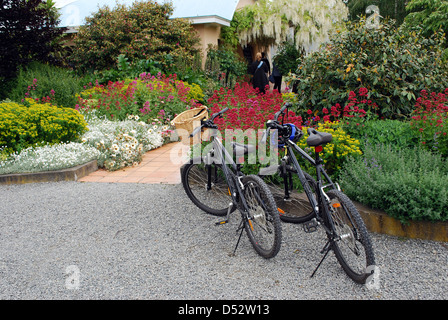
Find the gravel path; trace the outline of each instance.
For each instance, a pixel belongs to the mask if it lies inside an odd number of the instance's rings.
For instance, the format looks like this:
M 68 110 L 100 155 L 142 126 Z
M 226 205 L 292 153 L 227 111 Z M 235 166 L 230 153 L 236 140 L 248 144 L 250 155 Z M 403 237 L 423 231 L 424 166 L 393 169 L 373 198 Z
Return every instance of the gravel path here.
M 299 226 L 283 224 L 283 244 L 278 256 L 268 261 L 256 255 L 245 234 L 235 256 L 230 256 L 237 239 L 236 228 L 240 220 L 236 213 L 230 225 L 214 226 L 217 218 L 204 214 L 189 201 L 180 185 L 120 184 L 62 182 L 4 186 L 0 186 L 0 299 L 189 299 L 264 299 L 448 299 L 448 243 L 403 239 L 382 235 L 372 235 L 377 262 L 380 269 L 380 288 L 372 289 L 353 283 L 343 272 L 331 252 L 313 279 L 309 277 L 321 258 L 320 250 L 325 242 L 323 232 L 305 234 Z

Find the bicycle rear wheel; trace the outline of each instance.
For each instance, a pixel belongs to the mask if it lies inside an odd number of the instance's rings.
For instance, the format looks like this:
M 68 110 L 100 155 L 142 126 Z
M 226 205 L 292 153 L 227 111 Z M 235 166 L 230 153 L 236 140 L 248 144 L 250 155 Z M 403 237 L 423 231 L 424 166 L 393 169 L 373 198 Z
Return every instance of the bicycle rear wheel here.
M 249 175 L 242 178 L 242 182 L 244 186 L 243 192 L 249 211 L 247 221 L 243 215 L 245 222 L 245 229 L 251 243 L 258 254 L 267 259 L 275 257 L 280 250 L 282 233 L 281 228 L 281 224 L 274 199 L 268 187 L 260 177 L 253 175 Z
M 350 199 L 343 193 L 337 190 L 331 190 L 326 193 L 330 199 L 329 206 L 330 217 L 327 217 L 329 226 L 334 230 L 335 236 L 332 245 L 333 250 L 338 261 L 348 276 L 357 283 L 364 284 L 371 273 L 367 272 L 371 267 L 375 266 L 375 261 L 373 249 L 367 229 L 358 211 Z
M 229 189 L 221 165 L 213 164 L 208 165 L 204 163 L 202 158 L 195 158 L 183 167 L 181 175 L 182 184 L 188 196 L 193 203 L 202 210 L 212 215 L 218 216 L 222 216 L 226 215 L 232 199 L 229 193 Z M 233 206 L 231 211 L 235 211 L 235 206 Z
M 284 222 L 298 224 L 311 220 L 315 215 L 311 205 L 307 196 L 304 192 L 297 192 L 299 191 L 290 189 L 290 194 L 288 199 L 285 199 L 285 192 L 284 185 L 280 185 L 277 183 L 273 183 L 267 182 L 268 185 L 274 197 L 274 199 L 277 205 L 277 209 L 280 214 L 280 219 Z M 316 200 L 316 192 L 317 184 L 313 177 L 304 171 L 305 177 L 310 186 Z M 292 175 L 296 175 L 296 173 L 292 171 Z M 286 177 L 282 178 L 286 180 Z

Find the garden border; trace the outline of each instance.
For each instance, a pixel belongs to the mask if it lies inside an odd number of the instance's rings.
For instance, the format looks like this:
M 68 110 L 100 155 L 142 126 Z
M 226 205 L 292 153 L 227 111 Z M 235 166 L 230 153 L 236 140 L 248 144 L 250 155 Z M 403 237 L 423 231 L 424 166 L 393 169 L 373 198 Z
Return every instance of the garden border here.
M 0 175 L 0 184 L 23 184 L 28 183 L 47 182 L 70 181 L 76 181 L 81 178 L 97 170 L 98 170 L 97 159 L 89 162 L 72 168 L 54 171 L 50 171 L 33 173 L 20 173 L 14 174 Z
M 355 204 L 365 223 L 367 228 L 371 232 L 385 234 L 405 238 L 429 240 L 435 241 L 448 242 L 448 222 L 413 221 L 409 221 L 408 223 L 404 224 L 382 211 L 370 208 L 362 204 L 355 202 Z

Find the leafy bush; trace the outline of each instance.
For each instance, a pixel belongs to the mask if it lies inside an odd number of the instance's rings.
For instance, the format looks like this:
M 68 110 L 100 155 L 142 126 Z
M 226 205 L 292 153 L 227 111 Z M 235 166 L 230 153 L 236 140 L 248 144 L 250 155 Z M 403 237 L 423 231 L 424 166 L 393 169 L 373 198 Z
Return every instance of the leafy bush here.
M 323 132 L 327 132 L 332 134 L 333 138 L 332 142 L 325 145 L 320 155 L 324 162 L 326 171 L 334 177 L 337 177 L 344 164 L 349 157 L 356 157 L 362 154 L 359 141 L 353 138 L 344 131 L 340 122 L 327 122 L 323 123 L 318 123 L 316 130 Z M 314 158 L 314 148 L 308 147 L 306 140 L 308 137 L 307 127 L 301 127 L 304 134 L 303 138 L 297 143 L 299 147 L 306 151 Z M 310 165 L 306 162 L 305 166 L 309 172 L 313 171 Z
M 434 92 L 430 94 L 425 90 L 421 92 L 421 96 L 417 100 L 416 107 L 413 113 L 411 126 L 414 131 L 423 145 L 430 150 L 440 153 L 444 156 L 448 156 L 448 89 L 445 89 L 444 93 L 435 94 Z
M 46 100 L 50 99 L 52 103 L 60 106 L 73 108 L 77 102 L 76 94 L 82 90 L 81 79 L 73 75 L 71 71 L 58 67 L 41 63 L 35 62 L 24 68 L 20 69 L 13 88 L 8 95 L 11 100 L 20 102 L 27 98 L 39 99 L 44 98 Z
M 420 28 L 415 27 L 411 32 L 402 28 L 396 28 L 391 20 L 382 20 L 380 29 L 366 29 L 365 17 L 356 22 L 348 22 L 346 26 L 347 30 L 342 32 L 338 30 L 330 37 L 331 43 L 323 47 L 319 51 L 304 57 L 295 75 L 299 97 L 299 109 L 304 110 L 310 109 L 314 111 L 340 104 L 344 104 L 347 100 L 351 91 L 357 92 L 362 87 L 366 88 L 369 93 L 367 98 L 378 105 L 377 115 L 388 118 L 395 118 L 409 115 L 413 109 L 416 98 L 415 93 L 425 89 L 432 91 L 440 92 L 448 86 L 448 70 L 446 64 L 442 60 L 442 50 L 444 43 L 443 34 L 437 33 L 428 39 L 423 37 Z
M 188 21 L 177 19 L 169 19 L 173 9 L 172 3 L 159 4 L 154 1 L 136 1 L 130 8 L 118 3 L 113 10 L 106 6 L 100 9 L 90 17 L 86 18 L 86 24 L 80 27 L 79 31 L 74 41 L 75 45 L 72 56 L 73 64 L 77 66 L 82 72 L 88 70 L 102 70 L 112 68 L 116 65 L 117 58 L 120 54 L 124 54 L 132 64 L 142 60 L 151 60 L 160 62 L 163 68 L 169 69 L 171 63 L 179 58 L 191 62 L 198 51 L 196 46 L 199 42 L 199 38 Z M 172 58 L 167 61 L 167 57 Z
M 348 128 L 359 125 L 367 121 L 371 118 L 375 118 L 375 114 L 373 112 L 378 109 L 377 105 L 370 100 L 367 100 L 368 94 L 368 90 L 365 88 L 359 88 L 359 98 L 362 100 L 358 100 L 358 97 L 354 91 L 350 91 L 349 96 L 349 100 L 347 104 L 343 106 L 338 103 L 330 108 L 328 109 L 324 107 L 321 111 L 308 109 L 306 112 L 308 114 L 308 118 L 306 119 L 305 124 L 312 127 L 321 122 L 342 122 L 344 126 Z
M 303 51 L 299 50 L 293 42 L 289 42 L 285 41 L 279 48 L 277 53 L 273 58 L 273 62 L 276 66 L 282 75 L 286 76 L 291 72 L 295 72 L 297 68 L 299 62 L 297 61 L 303 57 Z
M 12 102 L 0 103 L 0 146 L 6 146 L 7 152 L 21 151 L 23 149 L 36 144 L 48 143 L 53 144 L 63 142 L 77 141 L 80 137 L 87 129 L 87 125 L 82 115 L 77 111 L 71 108 L 66 108 L 58 107 L 48 104 L 40 104 L 31 99 L 26 99 L 25 105 Z
M 223 86 L 232 87 L 235 83 L 239 81 L 241 77 L 247 73 L 247 63 L 243 61 L 235 50 L 224 48 L 219 48 L 209 45 L 207 52 L 207 56 L 206 60 L 205 69 L 207 76 L 220 82 Z
M 414 148 L 418 143 L 418 139 L 416 135 L 411 129 L 409 121 L 392 120 L 390 119 L 380 120 L 371 120 L 364 122 L 358 126 L 349 128 L 346 127 L 346 131 L 353 137 L 371 145 L 380 144 L 389 144 L 396 148 Z
M 415 25 L 421 25 L 424 35 L 428 37 L 436 31 L 442 30 L 447 37 L 448 29 L 448 22 L 446 18 L 448 14 L 448 4 L 447 0 L 410 0 L 406 7 L 408 14 L 405 19 L 405 23 L 410 26 Z M 446 62 L 448 59 L 448 49 L 444 51 Z M 448 43 L 445 43 L 445 48 L 447 47 Z
M 105 116 L 110 120 L 126 120 L 129 115 L 138 116 L 140 120 L 149 123 L 155 118 L 159 119 L 166 123 L 173 119 L 176 115 L 196 105 L 197 102 L 196 97 L 201 97 L 201 91 L 199 87 L 194 85 L 190 85 L 176 79 L 176 75 L 159 75 L 156 77 L 149 74 L 142 74 L 138 80 L 126 80 L 114 82 L 110 82 L 107 86 L 97 84 L 87 89 L 79 94 L 79 103 L 76 107 L 81 110 L 96 110 L 99 115 Z
M 448 163 L 440 155 L 436 155 L 420 147 L 397 149 L 389 145 L 366 145 L 363 157 L 347 161 L 341 174 L 341 186 L 346 194 L 353 199 L 371 207 L 383 210 L 393 217 L 403 222 L 411 220 L 448 221 Z
M 115 67 L 110 69 L 103 70 L 91 72 L 86 72 L 83 76 L 83 82 L 88 83 L 93 82 L 97 82 L 100 84 L 106 84 L 106 85 L 110 82 L 114 82 L 119 81 L 123 79 L 133 79 L 137 77 L 143 73 L 147 73 L 156 74 L 160 72 L 162 73 L 162 66 L 159 62 L 151 60 L 139 60 L 135 62 L 130 62 L 128 58 L 124 54 L 120 54 L 117 59 Z

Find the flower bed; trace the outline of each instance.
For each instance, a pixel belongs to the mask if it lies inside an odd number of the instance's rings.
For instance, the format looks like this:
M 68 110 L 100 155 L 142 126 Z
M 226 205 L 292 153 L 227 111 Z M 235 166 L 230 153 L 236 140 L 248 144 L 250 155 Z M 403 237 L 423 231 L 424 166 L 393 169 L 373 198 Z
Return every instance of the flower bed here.
M 97 149 L 86 144 L 74 142 L 62 143 L 57 144 L 26 148 L 20 152 L 16 152 L 12 154 L 6 159 L 0 162 L 0 174 L 23 173 L 31 173 L 47 171 L 59 170 L 73 167 L 95 160 L 99 157 L 100 153 Z
M 128 166 L 137 165 L 141 161 L 143 154 L 152 149 L 162 146 L 169 137 L 171 132 L 168 126 L 162 124 L 160 120 L 155 119 L 149 124 L 139 120 L 139 116 L 129 115 L 126 121 L 112 121 L 103 117 L 101 118 L 94 113 L 88 115 L 87 118 L 89 131 L 82 137 L 82 141 L 86 144 L 96 148 L 99 152 L 98 161 L 98 166 L 111 171 L 118 170 Z
M 423 145 L 430 150 L 440 153 L 445 156 L 448 156 L 448 88 L 442 93 L 429 93 L 425 90 L 421 91 L 421 96 L 417 100 L 414 112 L 413 111 L 411 126 L 418 136 Z
M 77 110 L 96 110 L 97 114 L 101 116 L 105 116 L 110 120 L 126 120 L 129 115 L 137 115 L 141 121 L 148 123 L 152 122 L 152 119 L 156 118 L 164 124 L 168 124 L 176 115 L 188 109 L 196 106 L 203 97 L 202 90 L 197 85 L 193 85 L 177 80 L 175 74 L 169 76 L 158 74 L 157 77 L 149 74 L 143 73 L 139 79 L 111 82 L 107 85 L 100 85 L 97 83 L 79 94 L 79 104 L 75 106 Z

